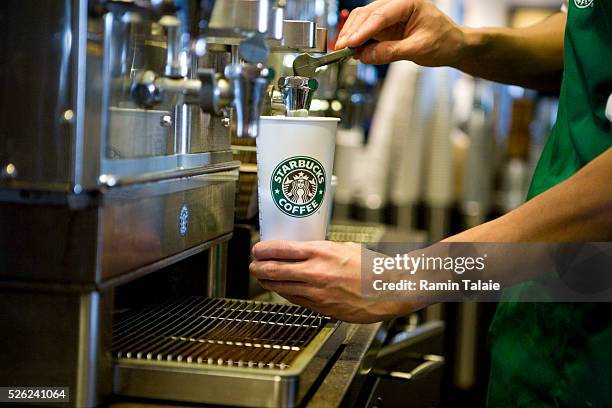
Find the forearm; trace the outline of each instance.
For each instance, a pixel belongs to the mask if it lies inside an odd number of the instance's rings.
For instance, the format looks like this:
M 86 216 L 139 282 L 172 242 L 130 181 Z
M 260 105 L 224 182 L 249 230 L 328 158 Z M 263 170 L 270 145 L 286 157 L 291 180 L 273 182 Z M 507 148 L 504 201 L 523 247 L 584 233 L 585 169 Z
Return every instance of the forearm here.
M 558 89 L 561 81 L 563 69 L 563 48 L 566 14 L 559 12 L 540 23 L 531 27 L 518 29 L 498 28 L 462 28 L 463 40 L 454 67 L 471 75 L 495 81 L 537 89 Z
M 534 198 L 515 210 L 497 219 L 444 240 L 450 242 L 603 242 L 612 241 L 612 185 L 611 181 L 612 167 L 612 148 L 602 154 L 574 175 L 565 181 Z
M 497 219 L 448 238 L 417 253 L 432 257 L 442 257 L 449 252 L 449 244 L 454 244 L 455 252 L 462 251 L 460 243 L 485 243 L 477 247 L 469 245 L 464 248 L 467 252 L 476 248 L 487 252 L 487 264 L 485 278 L 498 282 L 504 287 L 528 280 L 538 278 L 552 271 L 550 259 L 554 259 L 559 247 L 553 243 L 576 242 L 612 242 L 612 185 L 609 178 L 612 173 L 612 148 L 598 157 L 569 179 L 539 195 L 515 210 Z M 436 303 L 445 297 L 444 293 L 425 291 L 416 293 L 413 299 L 403 305 L 406 311 L 415 305 L 415 298 L 420 305 Z M 445 282 L 453 277 L 451 272 L 441 271 L 428 272 L 427 278 L 433 282 Z M 503 246 L 494 243 L 523 243 L 523 245 Z M 455 293 L 450 293 L 447 300 L 456 302 Z
M 558 270 L 552 261 L 559 248 L 545 242 L 574 241 L 612 241 L 612 185 L 609 178 L 612 173 L 612 148 L 589 164 L 571 178 L 543 193 L 509 214 L 496 220 L 454 236 L 442 242 L 414 252 L 413 259 L 447 259 L 451 253 L 455 259 L 462 258 L 467 268 L 467 256 L 486 257 L 486 266 L 478 270 L 478 277 L 496 282 L 504 288 L 516 283 L 539 277 Z M 401 282 L 407 279 L 424 279 L 433 283 L 471 279 L 470 274 L 460 275 L 455 269 L 433 263 L 432 271 L 421 263 L 412 270 L 391 265 L 381 274 L 375 274 L 374 265 L 382 266 L 375 258 L 386 256 L 365 250 L 359 245 L 321 242 L 267 241 L 258 243 L 253 249 L 254 261 L 250 267 L 251 272 L 266 288 L 277 292 L 292 302 L 301 304 L 323 314 L 351 322 L 369 323 L 403 315 L 433 303 L 463 300 L 463 291 L 419 288 L 404 299 L 376 289 L 372 284 L 378 279 L 384 279 L 386 283 Z M 518 246 L 494 245 L 503 242 L 531 243 Z M 370 287 L 377 292 L 364 299 L 365 287 Z M 465 242 L 465 246 L 458 245 L 448 246 L 454 242 Z M 486 245 L 474 246 L 472 242 L 490 243 Z

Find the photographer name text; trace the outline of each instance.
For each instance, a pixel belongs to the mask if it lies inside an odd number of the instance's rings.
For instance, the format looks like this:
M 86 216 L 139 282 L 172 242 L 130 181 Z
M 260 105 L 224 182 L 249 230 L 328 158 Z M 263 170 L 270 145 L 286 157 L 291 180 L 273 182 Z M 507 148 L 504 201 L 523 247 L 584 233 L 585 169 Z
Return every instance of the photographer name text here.
M 433 282 L 423 279 L 417 281 L 403 280 L 396 282 L 386 282 L 382 280 L 374 280 L 372 284 L 375 291 L 435 291 L 440 292 L 463 291 L 498 291 L 502 289 L 500 283 L 492 280 L 485 281 L 481 280 L 474 280 L 464 279 L 460 281 Z
M 375 291 L 426 291 L 447 292 L 470 291 L 476 292 L 499 291 L 503 288 L 500 283 L 490 279 L 489 280 L 472 278 L 440 280 L 418 279 L 413 275 L 420 273 L 446 272 L 458 277 L 467 272 L 484 272 L 487 255 L 476 257 L 446 257 L 419 255 L 398 254 L 394 256 L 378 257 L 373 259 L 371 270 L 375 279 L 372 282 L 372 286 Z M 416 279 L 394 279 L 388 276 L 384 280 L 382 275 L 388 272 L 400 273 L 407 277 Z

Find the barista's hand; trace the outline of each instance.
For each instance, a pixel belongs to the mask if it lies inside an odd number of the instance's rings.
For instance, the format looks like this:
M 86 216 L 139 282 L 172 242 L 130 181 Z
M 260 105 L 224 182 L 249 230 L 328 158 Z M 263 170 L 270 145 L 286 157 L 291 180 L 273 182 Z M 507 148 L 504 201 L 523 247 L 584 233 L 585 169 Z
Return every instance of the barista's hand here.
M 358 48 L 371 39 L 379 41 L 364 47 L 358 55 L 362 63 L 383 64 L 400 60 L 410 60 L 424 66 L 454 66 L 458 61 L 464 41 L 463 29 L 442 12 L 429 0 L 377 0 L 366 6 L 354 9 L 347 20 L 336 43 L 336 49 L 347 47 Z
M 256 260 L 250 264 L 250 271 L 260 282 L 264 288 L 274 291 L 293 303 L 299 304 L 322 314 L 345 321 L 361 323 L 370 323 L 384 320 L 410 312 L 414 306 L 397 302 L 389 302 L 366 300 L 361 297 L 361 246 L 354 244 L 342 244 L 325 241 L 316 242 L 266 241 L 256 244 L 253 248 L 253 254 Z

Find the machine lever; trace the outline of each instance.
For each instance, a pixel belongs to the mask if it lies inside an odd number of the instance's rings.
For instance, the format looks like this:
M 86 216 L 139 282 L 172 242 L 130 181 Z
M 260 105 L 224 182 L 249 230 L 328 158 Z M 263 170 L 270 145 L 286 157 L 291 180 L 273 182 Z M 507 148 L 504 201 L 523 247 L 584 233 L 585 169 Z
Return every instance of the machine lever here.
M 315 77 L 316 69 L 323 66 L 338 62 L 345 58 L 355 55 L 356 49 L 347 47 L 341 50 L 326 54 L 320 57 L 315 57 L 307 53 L 301 54 L 294 60 L 293 65 L 294 75 L 309 78 Z

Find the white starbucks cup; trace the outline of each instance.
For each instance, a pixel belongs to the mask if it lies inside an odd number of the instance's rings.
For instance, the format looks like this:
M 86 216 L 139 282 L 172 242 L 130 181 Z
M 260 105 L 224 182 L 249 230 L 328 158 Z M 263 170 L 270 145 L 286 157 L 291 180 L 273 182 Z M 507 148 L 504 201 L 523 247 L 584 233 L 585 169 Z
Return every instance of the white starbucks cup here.
M 331 185 L 336 132 L 339 118 L 269 116 L 260 118 L 260 127 L 257 143 L 258 186 L 260 230 L 261 240 L 287 240 L 306 241 L 325 240 L 332 203 Z

